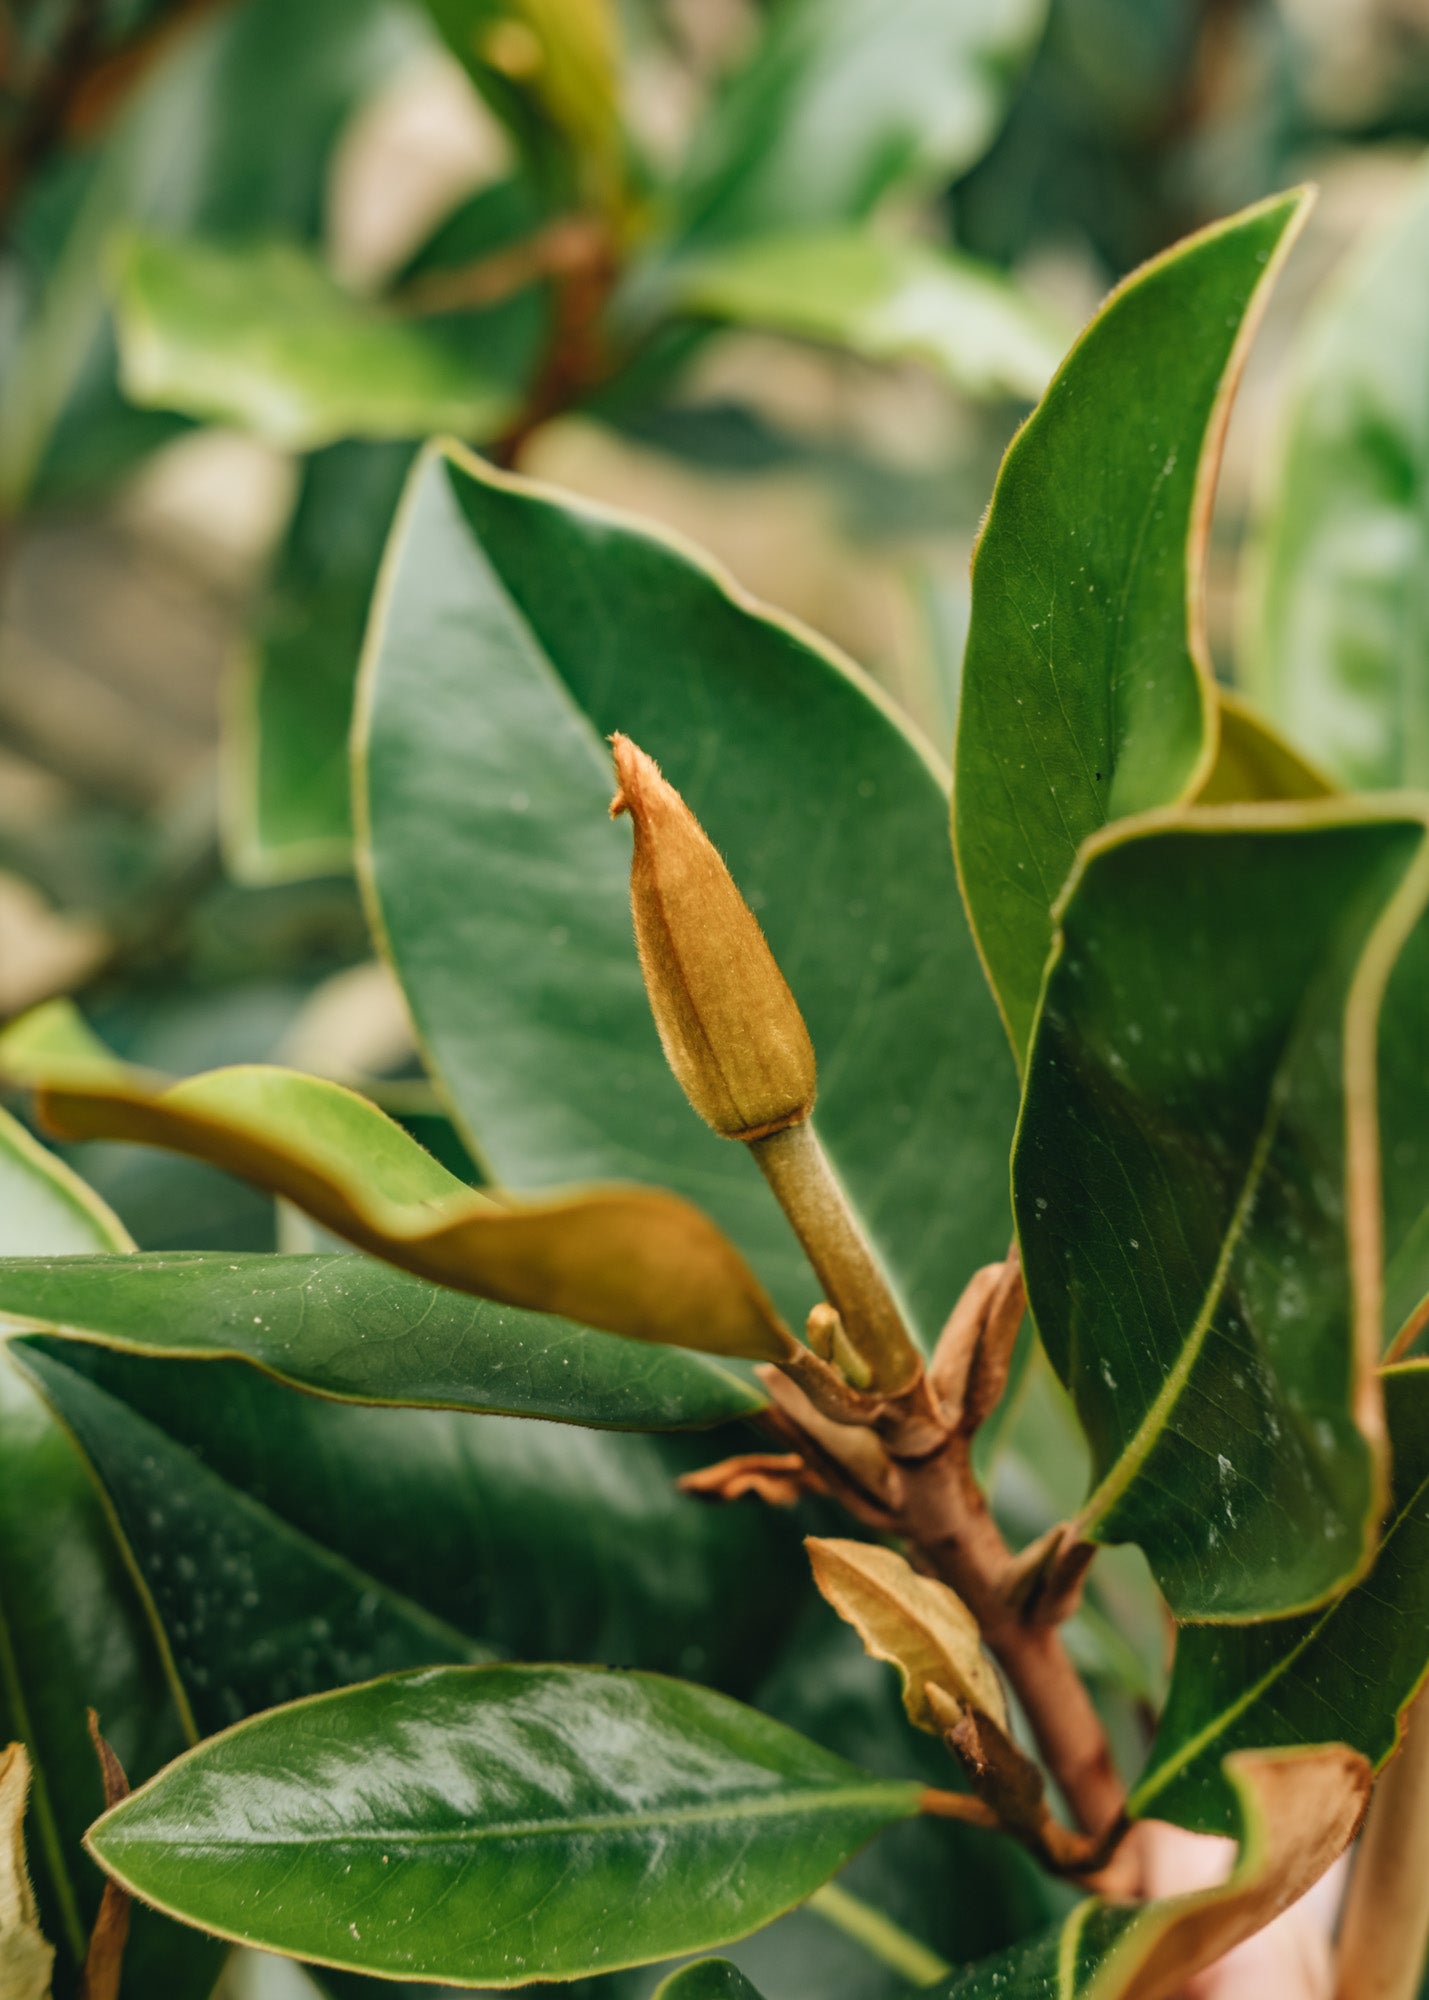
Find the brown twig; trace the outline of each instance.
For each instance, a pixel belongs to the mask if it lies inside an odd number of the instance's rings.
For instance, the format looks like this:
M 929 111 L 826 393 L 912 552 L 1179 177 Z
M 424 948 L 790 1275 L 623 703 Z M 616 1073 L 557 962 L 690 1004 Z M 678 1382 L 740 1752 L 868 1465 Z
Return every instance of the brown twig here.
M 619 261 L 609 229 L 591 219 L 585 219 L 579 255 L 572 254 L 576 238 L 569 239 L 567 261 L 551 272 L 553 297 L 552 324 L 545 354 L 521 411 L 491 450 L 497 465 L 512 467 L 535 430 L 568 408 L 609 375 L 612 365 L 604 325 L 605 310 L 619 273 Z
M 102 0 L 74 0 L 52 53 L 25 96 L 14 136 L 0 155 L 0 238 L 7 232 L 16 201 L 31 176 L 44 163 L 60 140 L 72 101 L 95 60 L 103 22 Z

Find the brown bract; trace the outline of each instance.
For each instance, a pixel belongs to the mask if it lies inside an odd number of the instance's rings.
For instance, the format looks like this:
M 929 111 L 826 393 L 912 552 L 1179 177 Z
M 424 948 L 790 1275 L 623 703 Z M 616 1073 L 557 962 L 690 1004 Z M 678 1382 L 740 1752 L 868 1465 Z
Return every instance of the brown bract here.
M 755 918 L 698 821 L 652 759 L 627 737 L 611 737 L 620 789 L 611 805 L 612 816 L 629 812 L 635 832 L 631 882 L 632 913 L 643 976 L 666 1057 L 694 1109 L 721 1135 L 748 1142 L 807 1119 L 816 1091 L 815 1057 L 804 1020 Z

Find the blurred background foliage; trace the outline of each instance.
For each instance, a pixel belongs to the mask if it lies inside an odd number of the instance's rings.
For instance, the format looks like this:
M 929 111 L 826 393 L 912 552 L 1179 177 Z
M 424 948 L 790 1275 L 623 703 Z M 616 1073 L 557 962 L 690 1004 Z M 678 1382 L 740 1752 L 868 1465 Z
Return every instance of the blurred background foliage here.
M 383 546 L 418 439 L 453 431 L 503 464 L 647 515 L 712 550 L 745 586 L 839 641 L 947 753 L 966 618 L 968 558 L 1002 450 L 1078 327 L 1115 279 L 1192 228 L 1302 178 L 1323 196 L 1272 302 L 1232 424 L 1211 549 L 1210 620 L 1219 667 L 1235 658 L 1240 563 L 1282 414 L 1295 341 L 1328 281 L 1406 200 L 1429 140 L 1429 0 L 428 0 L 0 0 L 0 1016 L 68 991 L 121 1054 L 173 1073 L 268 1058 L 361 1084 L 457 1170 L 476 1177 L 424 1076 L 392 983 L 374 961 L 350 864 L 345 742 L 356 664 Z M 1039 1919 L 1044 1893 L 1014 1856 L 972 1883 L 983 1853 L 942 1827 L 887 1841 L 850 1879 L 950 1958 L 992 1950 Z M 309 1247 L 303 1228 L 246 1187 L 182 1159 L 119 1146 L 70 1149 L 144 1249 Z M 758 1699 L 854 1755 L 918 1757 L 890 1694 L 833 1622 L 812 1607 Z M 1137 1557 L 1113 1553 L 1074 1636 L 1131 1767 L 1164 1669 L 1162 1628 Z M 996 1477 L 1003 1517 L 1028 1538 L 1079 1497 L 1082 1449 L 1045 1372 L 1030 1379 Z M 803 1913 L 746 1948 L 750 1969 L 777 1992 L 887 1992 L 888 1972 Z M 252 1963 L 250 1991 L 281 2000 L 290 1976 Z M 970 1891 L 948 1907 L 948 1870 Z

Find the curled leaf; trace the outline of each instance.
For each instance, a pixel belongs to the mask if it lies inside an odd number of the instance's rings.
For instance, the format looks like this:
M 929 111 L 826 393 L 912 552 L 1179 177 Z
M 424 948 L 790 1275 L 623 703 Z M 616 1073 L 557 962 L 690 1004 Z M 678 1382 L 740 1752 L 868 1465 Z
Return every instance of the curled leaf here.
M 701 1211 L 671 1194 L 641 1187 L 598 1188 L 520 1204 L 495 1201 L 461 1183 L 374 1105 L 341 1085 L 263 1065 L 216 1071 L 175 1084 L 119 1062 L 75 1025 L 72 1010 L 43 1008 L 0 1037 L 0 1071 L 37 1089 L 40 1114 L 54 1132 L 72 1139 L 106 1138 L 165 1147 L 204 1160 L 283 1196 L 357 1247 L 428 1280 L 508 1304 L 557 1313 L 611 1333 L 710 1352 L 773 1361 L 794 1344 L 739 1252 Z
M 39 1930 L 36 1905 L 26 1866 L 24 1824 L 31 1774 L 29 1757 L 22 1743 L 13 1742 L 0 1757 L 0 1871 L 0 1991 L 7 2000 L 49 2000 L 53 1950 Z
M 984 1653 L 976 1620 L 950 1588 L 935 1579 L 919 1576 L 903 1558 L 887 1547 L 848 1540 L 811 1538 L 805 1541 L 817 1586 L 839 1615 L 855 1628 L 870 1656 L 892 1663 L 902 1675 L 904 1705 L 913 1725 L 940 1736 L 947 1724 L 930 1702 L 929 1688 L 937 1690 L 963 1710 L 976 1709 L 992 1717 L 1003 1730 L 1007 1725 L 1006 1705 L 998 1676 Z

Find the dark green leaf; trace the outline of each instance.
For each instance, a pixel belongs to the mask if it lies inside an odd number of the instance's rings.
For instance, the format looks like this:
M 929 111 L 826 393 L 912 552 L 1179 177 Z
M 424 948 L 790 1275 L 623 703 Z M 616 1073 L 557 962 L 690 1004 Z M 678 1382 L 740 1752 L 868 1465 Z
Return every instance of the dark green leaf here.
M 810 1893 L 874 1834 L 917 1811 L 919 1785 L 874 1778 L 753 1711 L 691 1684 L 575 1668 L 445 1668 L 373 1682 L 258 1717 L 189 1753 L 94 1827 L 90 1845 L 111 1872 L 149 1900 L 217 1932 L 324 1962 L 398 1975 L 499 1985 L 573 1976 L 705 1948 L 753 1930 Z
M 1035 399 L 1045 386 L 1068 342 L 1052 318 L 996 268 L 925 244 L 854 231 L 755 238 L 680 268 L 673 298 L 688 311 L 830 343 L 875 361 L 918 360 L 932 366 L 954 386 L 977 396 Z
M 645 996 L 630 928 L 628 828 L 605 817 L 613 781 L 604 736 L 622 729 L 654 755 L 706 827 L 756 911 L 809 1024 L 821 1067 L 818 1129 L 924 1336 L 933 1338 L 970 1270 L 1005 1247 L 1004 1164 L 1016 1083 L 956 902 L 940 772 L 853 669 L 783 620 L 762 612 L 685 549 L 628 520 L 435 452 L 422 464 L 404 506 L 360 695 L 359 842 L 373 913 L 467 1141 L 501 1183 L 518 1189 L 608 1177 L 662 1182 L 697 1199 L 745 1249 L 786 1312 L 801 1319 L 819 1294 L 790 1234 L 744 1150 L 712 1136 L 691 1113 L 664 1061 Z
M 1429 991 L 1429 921 L 1422 921 L 1412 932 L 1390 979 L 1381 1016 L 1379 1062 L 1382 1191 L 1384 1212 L 1384 1333 L 1396 1357 L 1407 1351 L 1422 1331 L 1429 1309 L 1429 1078 L 1425 1063 L 1425 996 Z
M 1429 683 L 1424 667 L 1429 631 L 1422 581 L 1429 550 L 1423 495 L 1429 468 L 1429 417 L 1420 365 L 1429 329 L 1429 177 L 1423 177 L 1398 216 L 1352 265 L 1309 330 L 1299 355 L 1284 450 L 1254 564 L 1257 592 L 1242 661 L 1248 686 L 1291 737 L 1348 785 L 1361 788 L 1429 784 Z
M 1051 932 L 1050 912 L 1083 839 L 1110 820 L 1193 796 L 1215 762 L 1217 712 L 1201 607 L 1205 537 L 1229 401 L 1268 280 L 1292 239 L 1306 199 L 1294 194 L 1275 198 L 1180 244 L 1128 279 L 1087 329 L 1006 456 L 976 553 L 956 752 L 955 842 L 963 888 L 986 967 L 1019 1055 L 1025 1055 Z
M 1330 802 L 1148 818 L 1091 842 L 1064 902 L 1033 1047 L 1014 1165 L 1014 1196 L 1031 1305 L 1052 1362 L 1070 1390 L 1092 1446 L 1094 1487 L 1077 1518 L 1095 1541 L 1139 1541 L 1173 1610 L 1183 1619 L 1237 1620 L 1310 1609 L 1368 1563 L 1381 1502 L 1375 1033 L 1381 990 L 1429 882 L 1422 818 Z
M 57 1950 L 56 2000 L 72 1995 L 103 1884 L 82 1849 L 82 1835 L 104 1803 L 101 1776 L 86 1724 L 86 1707 L 94 1706 L 120 1759 L 135 1779 L 146 1776 L 183 1747 L 184 1733 L 154 1636 L 95 1487 L 71 1440 L 6 1353 L 0 1353 L 0 1741 L 23 1740 L 34 1768 L 26 1840 L 44 1933 Z M 89 1190 L 0 1113 L 0 1243 L 72 1255 L 123 1245 L 123 1232 Z M 161 1991 L 177 2000 L 202 2000 L 217 1973 L 217 1956 L 199 1940 L 141 1912 L 135 1918 L 127 1962 L 125 2000 L 144 2000 Z
M 835 226 L 860 220 L 896 189 L 927 191 L 972 163 L 991 138 L 1043 21 L 1041 0 L 791 0 L 777 0 L 748 62 L 721 91 L 696 138 L 679 196 L 677 230 L 700 245 L 779 231 Z
M 1429 1665 L 1429 1361 L 1389 1369 L 1384 1382 L 1393 1465 L 1393 1493 L 1373 1568 L 1363 1582 L 1316 1615 L 1236 1627 L 1187 1627 L 1179 1636 L 1171 1690 L 1152 1753 L 1131 1798 L 1132 1811 L 1210 1832 L 1232 1831 L 1236 1804 L 1221 1772 L 1221 1759 L 1231 1750 L 1345 1741 L 1380 1766 L 1395 1747 L 1403 1716 Z
M 763 2000 L 758 1989 L 731 1961 L 711 1958 L 697 1961 L 668 1976 L 656 1990 L 654 2000 Z
M 720 1454 L 720 1436 L 687 1440 L 610 1434 L 450 1412 L 361 1408 L 296 1393 L 242 1364 L 154 1361 L 76 1342 L 23 1341 L 15 1350 L 89 1455 L 156 1608 L 201 1729 L 213 1730 L 273 1703 L 399 1667 L 503 1655 L 594 1660 L 681 1672 L 744 1692 L 753 1686 L 802 1601 L 807 1577 L 794 1523 L 751 1506 L 712 1510 L 676 1492 L 675 1478 Z
M 631 1430 L 701 1427 L 753 1414 L 766 1402 L 760 1390 L 708 1357 L 604 1335 L 548 1315 L 502 1307 L 417 1280 L 361 1255 L 193 1254 L 0 1260 L 0 1316 L 151 1357 L 245 1359 L 293 1386 L 353 1401 L 495 1412 Z

